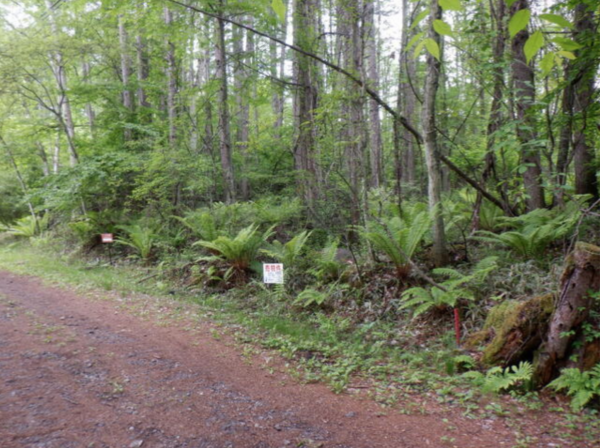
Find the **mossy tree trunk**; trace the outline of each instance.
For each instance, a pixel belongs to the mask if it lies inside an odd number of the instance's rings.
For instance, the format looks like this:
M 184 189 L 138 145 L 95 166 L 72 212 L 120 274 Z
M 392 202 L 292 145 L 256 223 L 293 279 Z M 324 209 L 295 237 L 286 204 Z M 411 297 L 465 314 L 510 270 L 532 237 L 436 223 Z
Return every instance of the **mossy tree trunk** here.
M 600 289 L 600 247 L 584 243 L 578 243 L 574 251 L 567 260 L 567 264 L 561 280 L 561 287 L 554 311 L 551 317 L 547 332 L 539 351 L 535 368 L 534 382 L 539 386 L 544 386 L 557 376 L 560 368 L 567 366 L 588 369 L 600 361 L 600 340 L 593 333 L 595 327 L 597 333 L 600 308 L 600 300 L 597 293 Z

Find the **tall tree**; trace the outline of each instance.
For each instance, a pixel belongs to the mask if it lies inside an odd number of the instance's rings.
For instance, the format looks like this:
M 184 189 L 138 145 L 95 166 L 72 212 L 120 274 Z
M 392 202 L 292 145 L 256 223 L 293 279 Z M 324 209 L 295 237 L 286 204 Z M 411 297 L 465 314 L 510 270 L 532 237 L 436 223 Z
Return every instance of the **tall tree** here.
M 437 57 L 429 52 L 426 57 L 427 63 L 422 113 L 422 122 L 428 178 L 428 197 L 430 211 L 433 217 L 433 256 L 435 264 L 439 266 L 446 264 L 448 260 L 441 196 L 442 183 L 436 124 L 436 96 L 439 85 L 441 65 L 441 57 L 439 53 L 441 38 L 434 28 L 434 21 L 442 19 L 442 10 L 437 0 L 431 0 L 429 6 L 429 22 L 427 26 L 427 38 L 434 42 L 438 50 Z
M 542 172 L 540 150 L 537 137 L 535 116 L 532 107 L 535 101 L 535 77 L 532 59 L 528 62 L 525 52 L 525 45 L 531 35 L 526 27 L 514 36 L 511 43 L 512 57 L 512 77 L 515 101 L 517 124 L 517 129 L 516 133 L 521 146 L 521 162 L 524 167 L 523 180 L 527 197 L 526 201 L 528 210 L 532 210 L 545 207 L 544 191 L 542 187 Z M 520 11 L 529 10 L 529 0 L 518 0 L 510 7 L 511 17 Z
M 225 30 L 225 22 L 220 18 L 216 28 L 217 38 L 215 55 L 216 65 L 216 77 L 219 83 L 219 91 L 218 95 L 219 101 L 218 107 L 219 113 L 219 135 L 220 145 L 221 167 L 223 173 L 224 191 L 224 198 L 226 203 L 230 203 L 235 202 L 236 198 L 234 170 L 232 156 L 232 150 L 230 128 L 230 117 L 228 100 L 229 100 L 228 84 Z M 219 5 L 220 11 L 220 15 L 224 15 L 224 0 L 220 0 Z

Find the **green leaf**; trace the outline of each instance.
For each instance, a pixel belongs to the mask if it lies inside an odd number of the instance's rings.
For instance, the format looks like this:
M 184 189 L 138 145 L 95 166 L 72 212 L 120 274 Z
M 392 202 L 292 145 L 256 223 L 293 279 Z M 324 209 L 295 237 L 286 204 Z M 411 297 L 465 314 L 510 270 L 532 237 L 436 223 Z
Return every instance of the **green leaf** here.
M 421 39 L 424 34 L 424 32 L 420 32 L 411 38 L 411 39 L 408 43 L 406 48 L 405 51 L 408 52 L 416 42 L 420 39 Z
M 527 63 L 531 62 L 530 61 L 541 48 L 544 43 L 544 38 L 542 32 L 538 30 L 529 37 L 524 46 L 524 55 L 525 53 Z
M 453 33 L 451 25 L 441 20 L 434 20 L 433 25 L 434 30 L 435 30 L 438 34 L 443 35 L 453 36 L 454 33 Z
M 563 50 L 568 51 L 574 51 L 582 48 L 583 46 L 580 44 L 572 40 L 572 39 L 560 37 L 555 38 L 551 41 L 559 45 Z
M 509 8 L 518 0 L 506 0 L 505 2 Z
M 562 16 L 554 14 L 540 14 L 539 17 L 540 18 L 544 20 L 566 28 L 572 29 L 574 27 L 573 26 L 567 19 Z
M 433 56 L 439 61 L 440 59 L 440 49 L 437 43 L 434 39 L 430 38 L 428 38 L 424 40 L 425 46 L 429 53 Z
M 531 15 L 530 10 L 526 9 L 521 9 L 514 14 L 509 21 L 508 27 L 510 36 L 512 38 L 518 33 L 527 27 L 529 23 Z
M 417 58 L 421 52 L 425 44 L 425 40 L 422 40 L 415 48 L 413 55 L 414 58 Z
M 281 22 L 285 22 L 286 14 L 286 7 L 282 0 L 272 0 L 271 6 L 274 11 L 277 15 Z
M 429 14 L 429 9 L 425 9 L 425 10 L 418 14 L 417 16 L 409 28 L 409 31 L 411 31 L 418 26 L 421 21 Z
M 463 10 L 462 3 L 461 5 L 461 0 L 439 0 L 439 4 L 444 10 L 461 11 Z
M 554 54 L 552 53 L 547 53 L 542 59 L 540 62 L 540 67 L 545 77 L 546 76 L 550 73 L 550 72 L 554 66 Z
M 568 51 L 558 51 L 558 53 L 559 55 L 571 60 L 577 59 L 576 58 L 576 57 L 572 52 Z

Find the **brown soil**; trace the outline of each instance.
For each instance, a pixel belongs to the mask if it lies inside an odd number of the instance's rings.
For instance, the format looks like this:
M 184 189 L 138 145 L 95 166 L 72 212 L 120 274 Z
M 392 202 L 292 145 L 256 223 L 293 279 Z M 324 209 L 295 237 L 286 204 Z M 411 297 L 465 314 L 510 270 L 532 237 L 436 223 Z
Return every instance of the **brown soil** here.
M 437 411 L 424 415 L 403 415 L 391 410 L 385 410 L 372 401 L 346 395 L 335 395 L 322 385 L 301 385 L 280 371 L 268 371 L 244 357 L 227 339 L 216 340 L 210 323 L 195 323 L 191 330 L 187 321 L 162 323 L 144 317 L 143 313 L 128 312 L 119 300 L 95 300 L 87 295 L 47 286 L 37 279 L 0 272 L 0 448 L 33 447 L 37 448 L 116 447 L 214 448 L 229 447 L 399 447 L 512 447 L 515 443 L 514 435 L 502 419 L 470 420 L 462 417 L 460 411 Z M 536 447 L 569 446 L 563 443 L 557 444 L 538 426 Z

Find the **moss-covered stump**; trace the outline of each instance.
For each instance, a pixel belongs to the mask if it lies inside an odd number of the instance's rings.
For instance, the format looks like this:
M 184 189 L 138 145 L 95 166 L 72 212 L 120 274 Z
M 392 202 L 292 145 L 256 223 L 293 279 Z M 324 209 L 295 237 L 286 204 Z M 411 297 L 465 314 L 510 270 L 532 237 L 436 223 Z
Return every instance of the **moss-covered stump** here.
M 489 365 L 511 365 L 525 359 L 533 360 L 533 353 L 541 343 L 548 327 L 548 322 L 553 310 L 554 297 L 550 294 L 523 301 L 508 300 L 491 309 L 482 331 L 475 334 L 467 341 L 466 345 L 471 347 L 487 343 L 483 352 L 482 361 Z
M 561 367 L 577 367 L 583 370 L 589 369 L 600 361 L 600 247 L 580 242 L 566 260 L 566 265 L 561 280 L 560 292 L 535 364 L 534 381 L 538 387 L 544 386 L 557 376 Z

